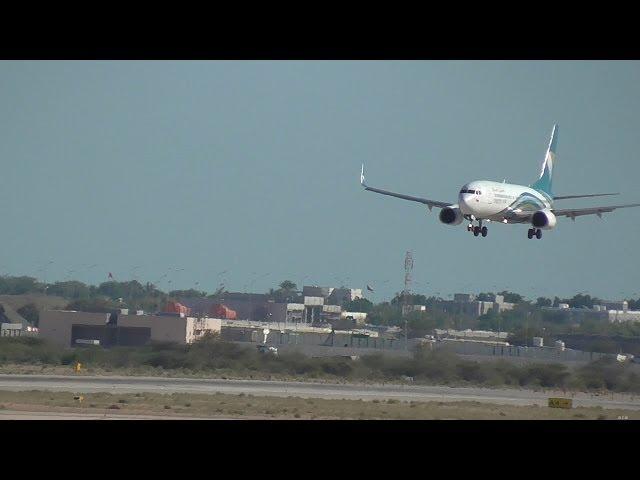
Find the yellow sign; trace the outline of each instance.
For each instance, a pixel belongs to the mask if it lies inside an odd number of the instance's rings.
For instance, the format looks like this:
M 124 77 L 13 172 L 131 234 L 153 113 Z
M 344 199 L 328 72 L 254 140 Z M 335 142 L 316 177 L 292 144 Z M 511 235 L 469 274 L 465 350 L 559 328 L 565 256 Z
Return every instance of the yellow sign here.
M 548 401 L 548 406 L 552 408 L 560 408 L 571 409 L 572 407 L 572 399 L 560 398 L 549 398 Z
M 80 372 L 82 365 L 80 362 L 77 362 L 74 368 L 75 372 Z

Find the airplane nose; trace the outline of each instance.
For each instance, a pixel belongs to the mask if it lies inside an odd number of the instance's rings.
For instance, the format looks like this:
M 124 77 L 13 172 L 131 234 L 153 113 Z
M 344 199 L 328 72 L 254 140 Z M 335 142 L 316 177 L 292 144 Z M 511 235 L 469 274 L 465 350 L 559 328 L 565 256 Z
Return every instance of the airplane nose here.
M 470 204 L 466 199 L 467 196 L 468 198 L 468 194 L 459 194 L 459 199 L 458 203 L 461 211 L 465 214 L 469 214 L 471 213 Z

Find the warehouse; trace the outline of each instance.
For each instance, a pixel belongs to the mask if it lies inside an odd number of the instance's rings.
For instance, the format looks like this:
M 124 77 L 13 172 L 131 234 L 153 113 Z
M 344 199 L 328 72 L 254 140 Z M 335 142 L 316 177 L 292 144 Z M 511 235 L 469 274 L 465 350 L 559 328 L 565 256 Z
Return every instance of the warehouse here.
M 71 347 L 88 344 L 106 346 L 135 346 L 148 344 L 152 342 L 173 342 L 181 344 L 190 344 L 206 333 L 221 333 L 221 320 L 212 318 L 199 318 L 176 315 L 149 315 L 139 312 L 130 315 L 126 309 L 116 313 L 97 313 L 57 310 L 42 311 L 39 326 L 39 336 L 62 346 Z

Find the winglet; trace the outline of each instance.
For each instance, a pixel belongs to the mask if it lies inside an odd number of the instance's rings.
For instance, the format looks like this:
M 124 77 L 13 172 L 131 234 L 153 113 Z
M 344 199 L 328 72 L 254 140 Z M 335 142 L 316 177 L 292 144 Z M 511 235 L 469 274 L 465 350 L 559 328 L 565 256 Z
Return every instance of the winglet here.
M 360 179 L 360 184 L 364 187 L 366 187 L 365 181 L 364 170 L 364 164 L 362 164 Z

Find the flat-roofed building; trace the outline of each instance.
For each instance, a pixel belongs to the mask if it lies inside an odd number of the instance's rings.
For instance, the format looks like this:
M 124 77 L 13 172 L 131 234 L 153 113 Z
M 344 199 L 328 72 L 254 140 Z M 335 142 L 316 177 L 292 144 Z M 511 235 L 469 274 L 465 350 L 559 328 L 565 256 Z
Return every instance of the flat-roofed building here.
M 607 310 L 608 318 L 610 323 L 636 322 L 640 322 L 640 311 L 624 310 Z
M 436 338 L 443 340 L 452 340 L 465 341 L 508 344 L 506 341 L 508 337 L 508 332 L 499 332 L 480 330 L 473 330 L 469 329 L 465 330 L 443 329 L 435 329 L 434 332 Z
M 624 311 L 624 312 L 628 311 L 628 303 L 625 299 L 621 301 L 605 301 L 601 302 L 601 306 L 605 308 L 607 310 L 615 310 Z
M 343 305 L 343 304 L 363 297 L 362 289 L 326 287 L 312 286 L 303 286 L 302 296 L 307 297 L 322 297 L 325 304 L 338 305 Z
M 181 344 L 190 344 L 208 332 L 213 333 L 221 333 L 221 319 L 188 317 L 177 315 L 140 315 L 97 313 L 59 310 L 49 310 L 41 312 L 39 326 L 39 336 L 62 346 L 71 347 L 89 343 L 101 345 L 107 347 L 119 345 L 126 346 L 144 345 L 154 342 L 173 342 Z
M 614 323 L 633 322 L 640 322 L 640 311 L 608 309 L 601 305 L 594 305 L 593 308 L 571 308 L 549 307 L 543 307 L 544 314 L 547 318 L 552 317 L 565 321 L 578 322 L 582 322 L 587 320 L 591 320 Z
M 484 301 L 476 300 L 475 296 L 471 294 L 463 294 L 459 293 L 454 295 L 454 299 L 440 301 L 435 303 L 434 307 L 448 313 L 478 317 L 486 314 L 493 310 L 498 313 L 507 310 L 512 310 L 516 305 L 505 301 L 503 295 L 494 295 L 493 301 Z

